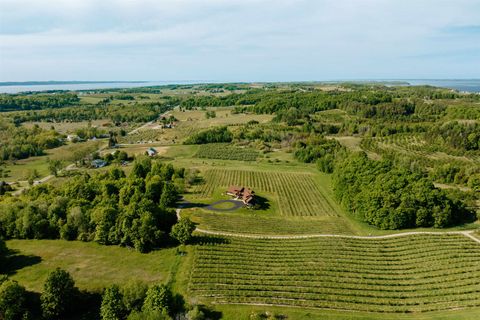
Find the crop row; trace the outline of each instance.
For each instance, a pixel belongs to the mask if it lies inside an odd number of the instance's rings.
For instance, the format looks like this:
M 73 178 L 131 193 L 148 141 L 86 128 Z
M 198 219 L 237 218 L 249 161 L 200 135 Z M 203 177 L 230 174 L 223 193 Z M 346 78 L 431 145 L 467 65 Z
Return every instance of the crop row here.
M 456 234 L 420 235 L 381 239 L 363 239 L 330 237 L 320 238 L 284 240 L 232 238 L 221 244 L 196 246 L 194 260 L 190 276 L 189 289 L 192 295 L 219 303 L 267 304 L 377 312 L 424 312 L 470 307 L 480 305 L 480 246 L 469 238 Z M 365 251 L 359 250 L 365 245 Z
M 302 173 L 267 172 L 240 170 L 218 169 L 211 169 L 206 171 L 204 177 L 207 182 L 200 187 L 199 192 L 203 197 L 210 197 L 217 187 L 227 187 L 231 185 L 235 185 L 246 186 L 252 188 L 258 193 L 264 192 L 273 193 L 277 195 L 280 210 L 283 215 L 290 216 L 336 216 L 338 215 L 327 197 L 318 187 L 310 174 Z
M 230 160 L 251 161 L 255 161 L 259 156 L 259 152 L 253 149 L 236 147 L 225 144 L 206 144 L 200 146 L 195 156 L 199 158 L 215 159 Z

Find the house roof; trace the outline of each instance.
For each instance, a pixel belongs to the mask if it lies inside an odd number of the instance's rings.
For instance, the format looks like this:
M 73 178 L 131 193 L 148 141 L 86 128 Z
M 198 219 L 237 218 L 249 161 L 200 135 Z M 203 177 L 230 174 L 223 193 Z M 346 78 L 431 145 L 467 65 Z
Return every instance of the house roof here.
M 235 186 L 230 186 L 228 190 L 226 191 L 229 193 L 237 193 L 241 192 L 244 188 L 243 187 Z
M 254 195 L 254 191 L 247 188 L 246 187 L 243 191 L 243 193 L 244 197 L 248 196 L 252 196 Z

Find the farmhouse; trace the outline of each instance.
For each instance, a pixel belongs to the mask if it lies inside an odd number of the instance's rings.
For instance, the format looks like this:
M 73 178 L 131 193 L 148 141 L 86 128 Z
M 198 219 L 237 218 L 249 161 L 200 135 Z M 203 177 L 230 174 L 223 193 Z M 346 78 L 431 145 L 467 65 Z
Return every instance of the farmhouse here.
M 226 192 L 227 195 L 231 195 L 237 199 L 242 200 L 243 203 L 247 205 L 252 205 L 254 201 L 254 195 L 255 195 L 254 191 L 245 187 L 231 186 L 230 186 Z

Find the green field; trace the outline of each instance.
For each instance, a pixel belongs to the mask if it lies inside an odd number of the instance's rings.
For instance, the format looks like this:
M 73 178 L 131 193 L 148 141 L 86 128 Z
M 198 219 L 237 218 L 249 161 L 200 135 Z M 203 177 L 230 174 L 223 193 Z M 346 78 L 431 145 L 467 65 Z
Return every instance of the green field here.
M 104 246 L 94 243 L 58 240 L 8 240 L 7 244 L 8 248 L 14 251 L 15 255 L 9 259 L 7 269 L 13 279 L 18 281 L 29 289 L 38 292 L 42 290 L 43 284 L 49 272 L 58 267 L 62 268 L 70 272 L 79 288 L 98 291 L 111 284 L 123 284 L 132 279 L 140 280 L 149 283 L 164 282 L 169 280 L 169 276 L 176 261 L 175 249 L 164 249 L 145 254 L 140 253 L 132 249 L 123 248 L 116 246 Z
M 357 234 L 356 226 L 349 222 L 348 220 L 341 217 L 292 217 L 286 218 L 277 216 L 273 217 L 260 213 L 251 212 L 243 213 L 214 213 L 197 211 L 189 216 L 194 222 L 198 223 L 199 228 L 211 231 L 234 233 L 238 234 L 269 235 L 298 235 L 328 233 L 343 234 Z
M 231 185 L 236 185 L 249 187 L 254 189 L 257 193 L 264 192 L 275 194 L 281 215 L 288 216 L 339 216 L 341 215 L 329 196 L 322 191 L 315 182 L 313 174 L 307 173 L 299 173 L 237 170 L 229 169 L 211 169 L 206 171 L 204 175 L 205 183 L 200 186 L 196 191 L 201 197 L 206 198 L 211 197 L 215 190 L 220 187 L 225 188 Z
M 226 144 L 206 144 L 200 146 L 198 151 L 194 156 L 199 158 L 216 159 L 231 160 L 250 161 L 255 161 L 259 156 L 259 152 L 253 149 L 237 147 Z
M 280 240 L 229 238 L 222 244 L 197 246 L 188 290 L 194 297 L 219 304 L 240 304 L 288 306 L 323 309 L 380 313 L 415 313 L 480 307 L 480 245 L 463 235 L 446 235 L 423 235 L 407 236 L 384 239 L 358 239 L 331 237 L 304 239 Z

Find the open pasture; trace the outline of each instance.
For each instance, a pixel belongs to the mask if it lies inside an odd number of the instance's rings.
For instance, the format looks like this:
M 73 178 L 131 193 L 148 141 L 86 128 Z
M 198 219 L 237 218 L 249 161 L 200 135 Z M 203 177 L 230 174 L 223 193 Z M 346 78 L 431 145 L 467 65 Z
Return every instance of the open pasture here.
M 108 128 L 113 125 L 110 119 L 102 119 L 100 120 L 85 121 L 73 122 L 48 122 L 44 121 L 26 122 L 22 123 L 22 125 L 28 128 L 32 128 L 34 125 L 38 125 L 40 128 L 48 130 L 53 127 L 56 131 L 62 134 L 68 134 L 75 133 L 76 130 L 80 129 L 84 129 L 91 125 L 92 127 L 96 127 L 100 129 L 106 130 L 107 131 L 112 129 Z
M 95 290 L 101 290 L 106 286 L 113 284 L 123 284 L 132 279 L 136 279 L 149 283 L 167 281 L 172 265 L 175 259 L 175 249 L 164 249 L 145 254 L 140 253 L 133 250 L 116 246 L 104 246 L 94 243 L 58 240 L 11 240 L 7 242 L 8 248 L 14 251 L 14 255 L 7 260 L 7 271 L 13 279 L 18 281 L 29 289 L 36 291 L 41 291 L 48 273 L 58 267 L 62 268 L 70 272 L 75 280 L 77 286 L 82 289 Z
M 200 245 L 196 247 L 189 285 L 189 291 L 192 296 L 219 304 L 242 304 L 287 306 L 380 313 L 415 313 L 480 307 L 480 245 L 466 236 L 455 234 L 439 235 L 413 235 L 381 239 L 363 239 L 332 237 L 280 240 L 229 238 L 223 243 Z
M 258 193 L 264 192 L 275 194 L 281 214 L 285 216 L 339 216 L 332 199 L 318 187 L 314 179 L 313 174 L 309 173 L 256 171 L 221 169 L 214 168 L 205 171 L 204 175 L 205 183 L 199 186 L 196 190 L 201 197 L 206 198 L 210 197 L 219 187 L 226 188 L 231 185 L 235 185 L 246 186 L 254 189 Z

